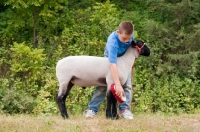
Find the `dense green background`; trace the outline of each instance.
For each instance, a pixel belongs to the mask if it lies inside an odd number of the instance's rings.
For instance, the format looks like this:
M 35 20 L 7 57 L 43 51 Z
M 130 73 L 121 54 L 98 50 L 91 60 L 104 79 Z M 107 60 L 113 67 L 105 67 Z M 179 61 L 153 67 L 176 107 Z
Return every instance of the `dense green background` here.
M 55 74 L 55 67 L 58 60 L 69 55 L 87 55 L 102 56 L 107 37 L 111 32 L 115 30 L 120 22 L 126 20 L 132 21 L 135 26 L 135 37 L 146 42 L 151 50 L 151 57 L 140 57 L 135 63 L 135 71 L 133 83 L 134 89 L 132 105 L 132 109 L 134 113 L 148 112 L 181 113 L 192 113 L 200 111 L 200 25 L 200 0 L 142 0 L 78 0 L 1 0 L 0 5 L 0 98 L 0 113 L 19 113 L 50 114 L 59 113 L 54 99 L 55 94 L 58 89 L 58 83 Z M 66 101 L 68 110 L 74 114 L 82 112 L 87 109 L 87 105 L 91 98 L 94 88 L 88 88 L 84 90 L 78 87 L 74 87 Z M 105 100 L 100 109 L 104 112 L 105 106 Z

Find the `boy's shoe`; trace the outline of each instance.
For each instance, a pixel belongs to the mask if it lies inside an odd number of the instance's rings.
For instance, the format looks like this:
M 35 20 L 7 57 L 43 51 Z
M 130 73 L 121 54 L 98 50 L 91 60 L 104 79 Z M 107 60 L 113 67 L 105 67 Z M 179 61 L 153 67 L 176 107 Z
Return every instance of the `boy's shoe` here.
M 133 119 L 133 115 L 130 111 L 126 109 L 121 115 L 122 117 L 126 119 L 131 119 L 129 120 Z
M 84 116 L 87 118 L 94 118 L 97 113 L 92 110 L 87 110 L 84 112 Z

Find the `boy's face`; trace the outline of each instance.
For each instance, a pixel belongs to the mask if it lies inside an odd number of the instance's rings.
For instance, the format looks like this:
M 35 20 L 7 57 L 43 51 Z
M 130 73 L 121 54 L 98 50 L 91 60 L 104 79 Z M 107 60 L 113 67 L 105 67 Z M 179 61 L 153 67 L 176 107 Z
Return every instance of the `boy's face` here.
M 129 42 L 132 37 L 132 34 L 130 35 L 125 34 L 125 32 L 120 32 L 118 29 L 117 33 L 119 38 L 122 43 L 124 43 Z

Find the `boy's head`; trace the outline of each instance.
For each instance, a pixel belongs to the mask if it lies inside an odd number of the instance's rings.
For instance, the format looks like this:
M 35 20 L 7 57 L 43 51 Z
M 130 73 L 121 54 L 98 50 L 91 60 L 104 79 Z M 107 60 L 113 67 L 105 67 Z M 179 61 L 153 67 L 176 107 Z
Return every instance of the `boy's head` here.
M 125 43 L 129 41 L 131 38 L 133 34 L 134 29 L 134 25 L 130 22 L 128 21 L 124 21 L 120 23 L 118 27 L 117 33 L 121 42 Z

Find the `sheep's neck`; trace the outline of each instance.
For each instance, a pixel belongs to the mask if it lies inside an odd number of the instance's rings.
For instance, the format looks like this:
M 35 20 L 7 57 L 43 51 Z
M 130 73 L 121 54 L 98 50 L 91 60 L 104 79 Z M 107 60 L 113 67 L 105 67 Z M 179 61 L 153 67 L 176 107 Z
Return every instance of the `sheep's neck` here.
M 127 68 L 132 68 L 133 65 L 136 58 L 138 58 L 139 54 L 136 48 L 129 47 L 123 56 L 120 57 L 120 61 L 121 59 L 125 64 L 126 62 Z

